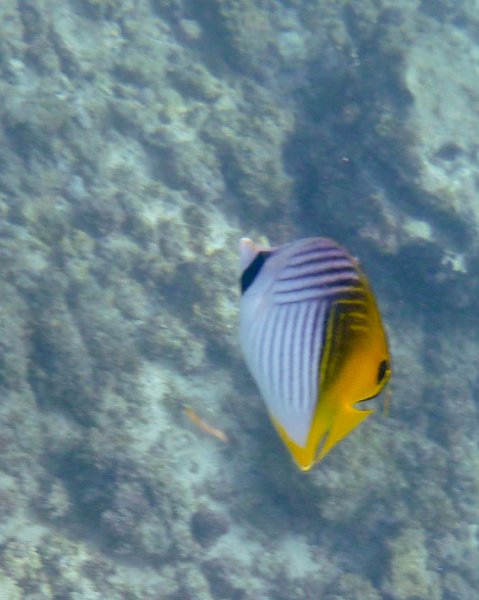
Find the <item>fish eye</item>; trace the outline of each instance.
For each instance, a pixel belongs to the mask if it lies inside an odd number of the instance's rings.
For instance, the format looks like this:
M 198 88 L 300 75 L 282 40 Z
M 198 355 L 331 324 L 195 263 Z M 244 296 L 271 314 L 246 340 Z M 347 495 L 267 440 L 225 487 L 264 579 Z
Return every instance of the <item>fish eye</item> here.
M 377 384 L 380 384 L 384 379 L 386 374 L 389 370 L 390 369 L 388 360 L 383 359 L 380 363 L 378 368 L 377 379 Z

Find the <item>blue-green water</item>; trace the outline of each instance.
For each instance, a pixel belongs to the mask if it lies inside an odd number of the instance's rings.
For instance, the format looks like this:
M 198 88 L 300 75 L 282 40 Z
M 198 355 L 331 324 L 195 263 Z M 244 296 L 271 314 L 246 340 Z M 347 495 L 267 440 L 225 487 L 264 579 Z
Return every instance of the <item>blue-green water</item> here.
M 477 37 L 479 18 L 473 1 L 388 0 L 4 0 L 0 7 L 0 387 L 0 599 L 21 600 L 477 600 L 479 585 L 478 321 L 476 313 L 479 210 Z M 279 441 L 240 354 L 237 332 L 239 259 L 238 240 L 243 235 L 274 245 L 312 234 L 334 238 L 359 257 L 374 287 L 390 340 L 394 368 L 389 416 L 379 410 L 308 474 L 300 473 Z

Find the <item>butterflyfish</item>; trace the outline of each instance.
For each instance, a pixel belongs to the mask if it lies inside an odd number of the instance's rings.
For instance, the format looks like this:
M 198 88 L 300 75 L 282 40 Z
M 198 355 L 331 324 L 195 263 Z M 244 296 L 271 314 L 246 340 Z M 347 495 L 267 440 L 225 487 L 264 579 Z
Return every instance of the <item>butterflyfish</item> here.
M 241 269 L 240 340 L 246 363 L 260 391 L 277 432 L 300 469 L 306 471 L 328 454 L 333 447 L 373 413 L 373 409 L 358 409 L 357 404 L 378 395 L 391 377 L 391 361 L 386 334 L 372 289 L 358 261 L 336 242 L 326 238 L 311 237 L 272 248 L 258 246 L 245 237 L 240 242 Z

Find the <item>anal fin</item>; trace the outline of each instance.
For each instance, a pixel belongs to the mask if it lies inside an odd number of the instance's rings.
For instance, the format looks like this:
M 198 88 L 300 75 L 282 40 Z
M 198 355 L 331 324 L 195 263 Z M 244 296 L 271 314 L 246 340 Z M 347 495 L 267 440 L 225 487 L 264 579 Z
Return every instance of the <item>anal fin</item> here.
M 335 416 L 332 420 L 332 424 L 328 433 L 328 435 L 316 458 L 317 461 L 322 460 L 336 444 L 342 440 L 364 420 L 374 412 L 374 410 L 358 410 L 352 407 L 345 405 Z

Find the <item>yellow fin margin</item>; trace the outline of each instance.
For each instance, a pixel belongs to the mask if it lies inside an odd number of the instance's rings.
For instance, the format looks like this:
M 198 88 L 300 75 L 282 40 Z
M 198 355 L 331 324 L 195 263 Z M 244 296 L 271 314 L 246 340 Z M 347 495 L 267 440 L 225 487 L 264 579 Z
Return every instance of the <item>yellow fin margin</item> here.
M 283 427 L 273 418 L 272 420 L 283 442 L 286 446 L 298 467 L 303 471 L 308 471 L 318 462 L 324 458 L 336 444 L 342 440 L 364 420 L 374 412 L 374 410 L 358 410 L 344 403 L 335 414 L 330 413 L 326 404 L 323 409 L 316 412 L 307 442 L 304 447 L 298 445 L 290 438 Z

